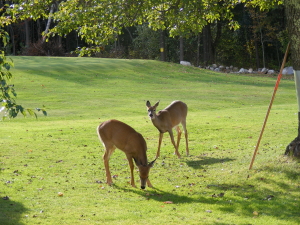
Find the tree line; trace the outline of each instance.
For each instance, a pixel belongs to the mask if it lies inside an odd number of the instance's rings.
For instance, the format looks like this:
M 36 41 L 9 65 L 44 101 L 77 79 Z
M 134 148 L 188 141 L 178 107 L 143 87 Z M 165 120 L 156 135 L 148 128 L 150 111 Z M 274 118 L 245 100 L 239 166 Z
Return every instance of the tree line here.
M 0 1 L 0 36 L 2 40 L 0 67 L 1 92 L 0 101 L 10 117 L 14 117 L 20 112 L 25 114 L 25 110 L 14 102 L 15 90 L 8 82 L 11 76 L 9 71 L 11 64 L 5 55 L 23 55 L 74 56 L 90 56 L 103 57 L 159 59 L 164 61 L 177 62 L 184 60 L 189 61 L 195 66 L 204 65 L 209 65 L 213 63 L 256 68 L 263 67 L 279 68 L 287 42 L 291 43 L 291 62 L 295 71 L 300 69 L 299 51 L 300 29 L 298 21 L 300 13 L 300 4 L 298 0 L 173 0 L 166 1 L 162 0 L 48 0 L 41 1 L 33 0 L 16 0 L 14 1 Z
M 284 14 L 284 5 L 276 4 L 267 10 L 255 5 L 247 5 L 247 1 L 221 1 L 217 0 L 211 1 L 171 1 L 167 2 L 157 1 L 73 1 L 45 1 L 38 3 L 31 1 L 1 1 L 0 5 L 2 17 L 10 17 L 11 21 L 2 27 L 10 35 L 10 41 L 5 50 L 7 54 L 16 55 L 47 56 L 71 56 L 86 55 L 100 57 L 151 59 L 158 59 L 171 62 L 188 61 L 197 66 L 205 66 L 215 63 L 240 67 L 263 68 L 261 67 L 279 68 L 288 39 Z

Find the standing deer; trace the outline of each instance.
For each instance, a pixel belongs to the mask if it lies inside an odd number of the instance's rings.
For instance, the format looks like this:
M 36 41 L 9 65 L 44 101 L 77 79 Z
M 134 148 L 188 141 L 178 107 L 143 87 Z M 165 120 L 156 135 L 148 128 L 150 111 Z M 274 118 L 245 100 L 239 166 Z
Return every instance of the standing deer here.
M 168 106 L 164 109 L 160 111 L 156 114 L 156 109 L 159 104 L 159 102 L 152 106 L 148 100 L 146 104 L 148 110 L 148 114 L 153 124 L 160 132 L 159 137 L 158 152 L 157 150 L 156 159 L 160 154 L 160 149 L 163 136 L 164 133 L 167 132 L 169 133 L 172 143 L 175 148 L 175 154 L 180 158 L 180 154 L 178 150 L 180 141 L 181 133 L 182 133 L 178 125 L 181 123 L 185 134 L 186 144 L 186 154 L 189 155 L 188 142 L 188 136 L 186 128 L 186 123 L 187 111 L 188 109 L 186 104 L 180 101 L 174 101 Z M 177 146 L 175 143 L 172 128 L 176 128 L 177 134 Z
M 148 187 L 153 187 L 148 178 L 149 172 L 155 161 L 155 160 L 148 164 L 146 152 L 147 150 L 147 146 L 145 141 L 142 135 L 134 130 L 133 128 L 126 124 L 117 120 L 109 120 L 104 122 L 97 127 L 97 132 L 100 140 L 105 148 L 105 152 L 103 157 L 106 173 L 107 184 L 111 185 L 113 183 L 111 178 L 111 174 L 109 168 L 109 159 L 112 154 L 116 148 L 120 149 L 125 153 L 128 160 L 131 172 L 131 185 L 136 188 L 135 184 L 133 171 L 134 167 L 133 160 L 134 159 L 136 165 L 139 169 L 141 184 L 141 188 L 144 190 L 147 182 Z

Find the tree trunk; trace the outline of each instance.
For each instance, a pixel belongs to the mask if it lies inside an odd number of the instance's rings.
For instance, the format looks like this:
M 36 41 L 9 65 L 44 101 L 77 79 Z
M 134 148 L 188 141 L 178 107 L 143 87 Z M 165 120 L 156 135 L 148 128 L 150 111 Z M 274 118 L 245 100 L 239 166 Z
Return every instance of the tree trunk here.
M 216 50 L 220 40 L 222 31 L 222 26 L 221 22 L 218 21 L 216 24 L 216 32 L 213 39 L 211 24 L 207 24 L 203 29 L 203 46 L 204 62 L 206 65 L 212 63 L 216 63 Z
M 183 38 L 181 35 L 180 40 L 180 61 L 184 61 L 184 45 Z
M 265 53 L 264 46 L 263 35 L 261 27 L 260 30 L 260 39 L 262 47 L 262 51 L 263 63 L 263 68 L 267 67 L 265 65 Z
M 29 47 L 30 43 L 30 32 L 29 25 L 29 21 L 27 18 L 25 21 L 25 43 L 26 47 Z
M 256 67 L 257 71 L 259 67 L 259 62 L 260 62 L 259 58 L 258 45 L 257 41 L 258 40 L 254 39 L 255 45 L 256 59 L 256 66 L 257 68 Z
M 210 24 L 207 24 L 203 29 L 203 57 L 204 65 L 207 66 L 210 62 L 210 48 L 211 44 L 210 33 Z
M 12 25 L 9 25 L 8 27 L 11 39 L 12 47 L 12 54 L 15 55 L 16 55 L 16 46 L 14 45 L 16 45 L 14 37 L 14 31 Z
M 298 135 L 286 148 L 285 155 L 292 155 L 296 157 L 300 157 L 300 22 L 299 24 L 300 18 L 300 4 L 299 0 L 285 0 L 285 16 L 286 18 L 288 31 L 291 43 L 291 54 L 294 72 L 295 81 L 297 97 L 298 101 Z
M 197 60 L 196 65 L 199 66 L 200 64 L 200 33 L 198 33 L 197 38 Z
M 216 50 L 221 38 L 222 30 L 222 23 L 219 21 L 217 21 L 216 24 L 216 30 L 215 39 L 213 40 L 211 32 L 210 31 L 211 38 L 213 41 L 211 43 L 211 61 L 216 64 L 217 54 Z
M 54 10 L 55 5 L 53 4 L 52 3 L 50 10 L 48 19 L 45 31 L 44 30 L 44 35 L 42 39 L 42 42 L 44 42 L 46 37 L 46 35 L 48 32 L 50 28 L 51 20 L 52 15 Z

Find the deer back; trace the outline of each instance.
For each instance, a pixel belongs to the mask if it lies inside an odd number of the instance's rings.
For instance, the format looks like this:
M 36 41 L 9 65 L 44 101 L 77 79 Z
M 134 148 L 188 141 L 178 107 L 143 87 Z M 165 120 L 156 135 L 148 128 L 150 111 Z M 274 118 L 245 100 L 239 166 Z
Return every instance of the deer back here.
M 121 150 L 127 155 L 138 160 L 142 164 L 147 165 L 147 158 L 146 153 L 147 147 L 146 142 L 141 134 L 136 131 L 128 125 L 120 121 L 116 120 L 110 120 L 102 123 L 98 128 L 98 133 L 102 141 L 106 145 L 112 145 Z M 140 160 L 144 158 L 146 160 Z
M 165 121 L 173 127 L 178 125 L 182 121 L 186 119 L 187 115 L 187 105 L 184 103 L 180 101 L 173 101 L 172 103 L 163 110 L 159 111 L 157 115 L 161 120 Z

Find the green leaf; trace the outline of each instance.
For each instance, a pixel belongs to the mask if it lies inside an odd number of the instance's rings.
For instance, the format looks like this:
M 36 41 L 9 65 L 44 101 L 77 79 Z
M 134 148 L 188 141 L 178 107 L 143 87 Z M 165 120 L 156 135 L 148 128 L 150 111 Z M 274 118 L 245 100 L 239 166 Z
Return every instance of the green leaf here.
M 37 114 L 31 109 L 27 109 L 28 113 L 32 116 L 35 116 L 37 119 Z
M 42 110 L 44 116 L 47 116 L 47 112 L 44 110 Z

